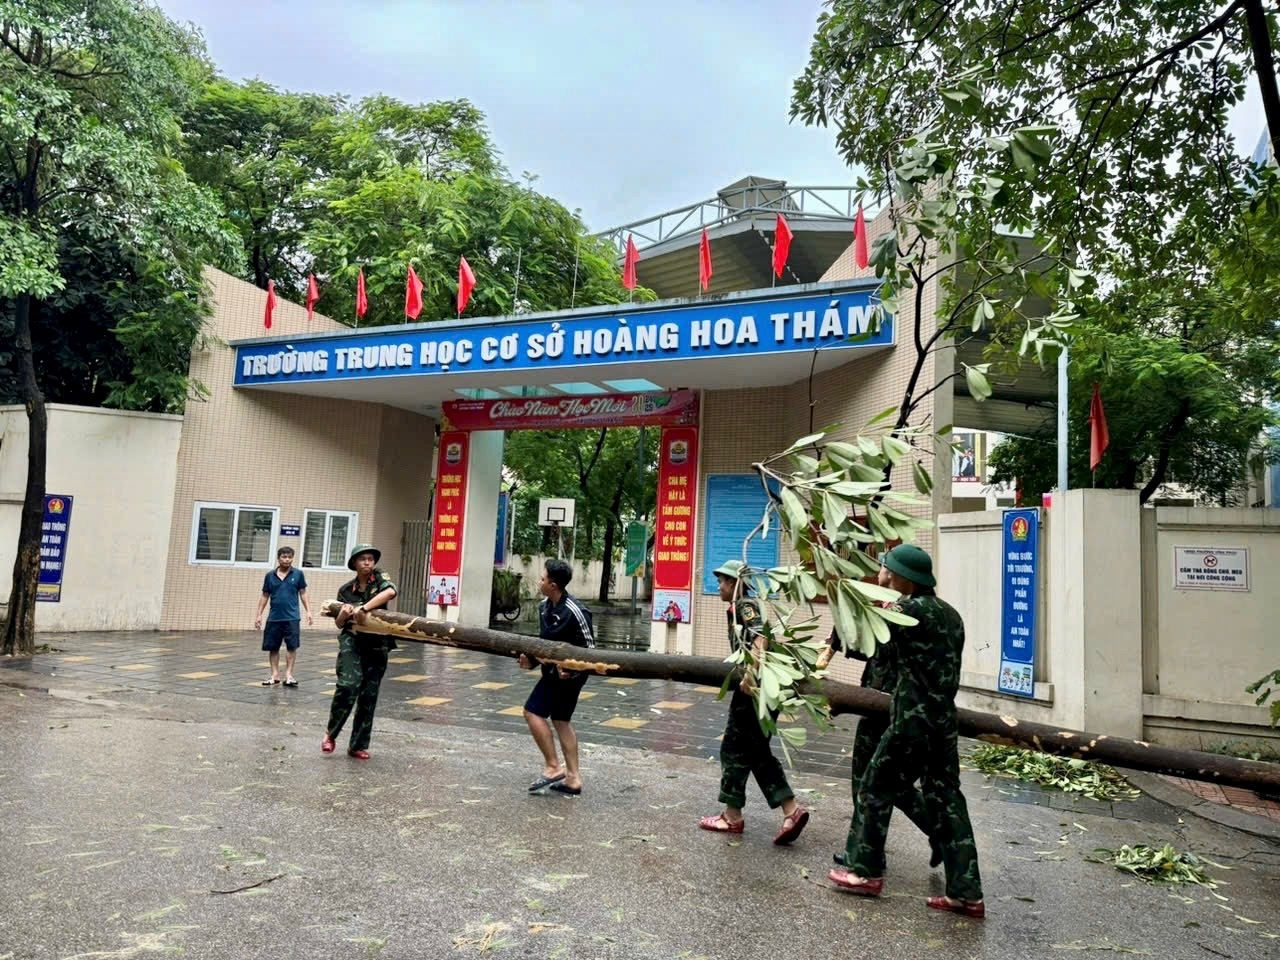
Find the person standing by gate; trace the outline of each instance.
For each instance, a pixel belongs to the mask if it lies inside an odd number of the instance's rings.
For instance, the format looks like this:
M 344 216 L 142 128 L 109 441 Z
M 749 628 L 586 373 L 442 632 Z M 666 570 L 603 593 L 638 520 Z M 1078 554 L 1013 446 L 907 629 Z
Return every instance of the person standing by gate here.
M 541 776 L 529 785 L 529 793 L 535 793 L 549 787 L 554 791 L 576 797 L 582 792 L 577 735 L 570 723 L 587 676 L 586 672 L 566 670 L 554 664 L 541 664 L 542 675 L 524 705 L 524 716 L 532 736 L 542 755 L 544 764 Z M 540 638 L 589 648 L 595 646 L 591 613 L 565 589 L 572 578 L 572 567 L 561 559 L 549 559 L 546 564 L 539 586 L 544 598 L 539 606 Z M 530 669 L 540 664 L 535 660 L 522 653 L 519 658 L 520 667 Z M 555 743 L 557 737 L 563 757 L 563 765 L 558 760 Z
M 368 748 L 381 680 L 386 670 L 389 650 L 396 648 L 395 640 L 388 636 L 360 631 L 359 627 L 367 622 L 367 611 L 385 608 L 397 594 L 396 586 L 387 573 L 375 567 L 382 553 L 369 543 L 355 546 L 349 557 L 348 566 L 357 576 L 342 586 L 336 595 L 342 606 L 335 617 L 340 633 L 336 670 L 337 681 L 328 724 L 321 748 L 325 754 L 334 752 L 336 737 L 342 730 L 354 706 L 355 712 L 348 752 L 350 756 L 363 760 L 369 759 Z
M 271 677 L 261 682 L 264 687 L 280 683 L 279 668 L 279 652 L 282 642 L 286 648 L 286 666 L 284 683 L 285 687 L 297 687 L 294 669 L 300 642 L 300 606 L 305 609 L 308 627 L 314 623 L 306 596 L 307 583 L 302 571 L 293 567 L 294 551 L 292 547 L 284 546 L 277 551 L 277 568 L 266 574 L 256 613 L 255 628 L 263 629 L 263 649 L 269 653 Z M 269 600 L 270 608 L 265 629 L 261 617 Z
M 892 639 L 876 655 L 890 657 L 894 679 L 889 726 L 876 747 L 858 787 L 856 806 L 845 852 L 845 866 L 831 870 L 827 877 L 838 887 L 861 896 L 877 897 L 882 894 L 887 830 L 892 810 L 919 777 L 932 838 L 941 846 L 946 880 L 946 895 L 926 898 L 928 907 L 982 919 L 985 912 L 976 846 L 964 796 L 960 790 L 955 698 L 958 688 L 965 627 L 958 611 L 936 596 L 931 557 L 917 546 L 897 546 L 884 557 L 890 587 L 904 596 L 896 608 L 918 621 L 914 626 L 892 626 Z
M 731 698 L 730 711 L 720 750 L 722 773 L 719 801 L 725 805 L 722 813 L 701 817 L 699 829 L 725 833 L 742 833 L 745 825 L 744 810 L 747 778 L 753 774 L 771 809 L 781 807 L 785 819 L 773 842 L 778 845 L 790 844 L 797 839 L 809 820 L 809 811 L 797 802 L 780 763 L 772 752 L 768 737 L 761 728 L 754 701 L 750 694 L 752 682 L 748 675 L 740 681 Z M 766 641 L 761 632 L 762 616 L 758 602 L 749 596 L 748 577 L 751 571 L 742 561 L 728 560 L 715 570 L 721 599 L 727 604 L 729 643 L 734 651 L 750 647 L 757 661 L 765 651 Z

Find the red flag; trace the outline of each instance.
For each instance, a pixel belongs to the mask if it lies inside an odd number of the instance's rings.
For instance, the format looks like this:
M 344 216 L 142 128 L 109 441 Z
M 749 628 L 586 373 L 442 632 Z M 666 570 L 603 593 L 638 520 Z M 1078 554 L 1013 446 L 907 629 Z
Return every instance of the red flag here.
M 1099 384 L 1094 384 L 1089 416 L 1091 449 L 1090 462 L 1091 471 L 1096 470 L 1109 444 L 1109 432 L 1102 400 L 1099 389 Z
M 855 244 L 855 261 L 858 269 L 866 269 L 869 262 L 866 224 L 863 209 L 860 204 L 856 215 L 854 228 Z
M 307 314 L 308 321 L 313 320 L 315 304 L 318 302 L 320 295 L 317 282 L 313 274 L 309 274 L 307 296 L 306 300 Z
M 272 328 L 274 310 L 276 305 L 276 296 L 274 290 L 274 281 L 269 280 L 268 283 L 264 319 L 264 327 L 268 329 Z
M 623 281 L 624 289 L 633 290 L 637 287 L 637 266 L 640 256 L 634 242 L 633 236 L 629 234 L 624 258 Z
M 357 322 L 365 316 L 368 311 L 368 302 L 366 294 L 366 287 L 362 267 L 358 273 L 357 287 L 355 307 Z
M 699 273 L 700 287 L 704 292 L 708 290 L 713 274 L 712 258 L 708 235 L 705 227 L 702 228 L 699 252 Z
M 410 263 L 407 274 L 405 301 L 405 315 L 411 319 L 417 319 L 423 307 L 422 296 L 423 285 Z
M 473 271 L 464 256 L 460 257 L 458 281 L 457 310 L 460 315 L 465 309 L 476 284 L 476 279 Z
M 787 262 L 791 243 L 793 235 L 784 216 L 780 212 L 777 216 L 775 232 L 775 240 L 773 254 L 773 268 L 776 276 L 781 277 Z

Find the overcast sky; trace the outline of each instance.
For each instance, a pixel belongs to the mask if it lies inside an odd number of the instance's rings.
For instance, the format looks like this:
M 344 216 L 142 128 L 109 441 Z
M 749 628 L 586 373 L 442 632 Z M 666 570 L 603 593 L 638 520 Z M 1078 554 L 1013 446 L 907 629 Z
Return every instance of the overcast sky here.
M 788 122 L 791 83 L 805 66 L 820 0 L 647 0 L 643 3 L 515 0 L 158 0 L 170 17 L 197 24 L 221 73 L 235 80 L 258 77 L 282 89 L 363 96 L 380 92 L 411 103 L 467 97 L 485 113 L 490 131 L 511 173 L 534 172 L 541 190 L 582 214 L 591 230 L 602 230 L 711 197 L 720 188 L 748 174 L 784 179 L 794 185 L 851 185 L 854 177 L 836 153 L 831 132 Z M 1233 128 L 1243 152 L 1251 153 L 1263 129 L 1256 90 L 1234 119 Z

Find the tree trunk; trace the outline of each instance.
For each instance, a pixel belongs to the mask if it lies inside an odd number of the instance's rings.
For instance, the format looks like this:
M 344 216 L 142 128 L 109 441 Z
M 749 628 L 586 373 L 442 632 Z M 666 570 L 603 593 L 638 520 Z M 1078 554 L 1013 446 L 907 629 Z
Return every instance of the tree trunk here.
M 47 452 L 47 413 L 44 399 L 35 374 L 31 333 L 32 319 L 35 303 L 28 294 L 17 297 L 15 320 L 15 351 L 27 415 L 29 436 L 27 477 L 7 614 L 0 651 L 9 655 L 31 656 L 35 648 L 35 608 L 39 570 L 39 556 L 44 504 Z
M 1280 765 L 1159 746 L 1129 739 L 1067 730 L 1054 726 L 962 709 L 957 712 L 961 734 L 990 743 L 1018 746 L 1050 754 L 1089 759 L 1124 767 L 1251 789 L 1280 790 Z M 606 676 L 628 677 L 720 686 L 733 667 L 717 658 L 580 648 L 563 643 L 390 612 L 375 611 L 362 630 L 402 639 L 512 656 L 523 653 L 542 661 Z M 853 713 L 868 715 L 887 713 L 890 699 L 886 694 L 862 687 L 829 680 L 801 688 L 804 693 L 820 693 L 828 698 L 832 714 Z M 331 599 L 321 606 L 321 614 L 333 617 L 341 605 Z
M 1266 12 L 1262 0 L 1245 0 L 1244 6 L 1249 40 L 1253 56 L 1267 126 L 1267 130 L 1275 156 L 1280 159 L 1280 91 L 1277 87 L 1276 68 Z
M 1139 500 L 1140 505 L 1146 503 L 1165 481 L 1171 457 L 1172 446 L 1187 424 L 1191 410 L 1191 398 L 1183 398 L 1180 402 L 1174 417 L 1161 438 L 1157 460 L 1151 478 L 1140 493 Z
M 610 600 L 609 592 L 613 565 L 613 552 L 619 514 L 627 480 L 631 471 L 631 464 L 627 469 L 621 474 L 610 505 L 610 512 L 606 519 L 603 549 L 602 575 L 597 600 L 602 604 L 608 604 Z

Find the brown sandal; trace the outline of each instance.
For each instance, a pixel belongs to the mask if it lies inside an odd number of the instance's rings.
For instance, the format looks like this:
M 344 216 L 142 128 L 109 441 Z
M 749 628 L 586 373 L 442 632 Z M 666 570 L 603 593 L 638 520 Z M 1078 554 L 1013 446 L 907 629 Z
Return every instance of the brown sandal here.
M 927 906 L 936 910 L 952 912 L 974 919 L 983 919 L 985 915 L 985 906 L 984 901 L 970 902 L 951 898 L 944 896 L 931 896 L 926 899 Z
M 723 813 L 701 817 L 699 821 L 699 828 L 708 831 L 735 834 L 743 833 L 745 825 L 745 819 L 737 821 L 731 821 Z
M 782 826 L 772 842 L 776 845 L 786 845 L 795 841 L 803 830 L 810 818 L 810 812 L 804 807 L 798 804 L 794 811 L 784 819 Z

